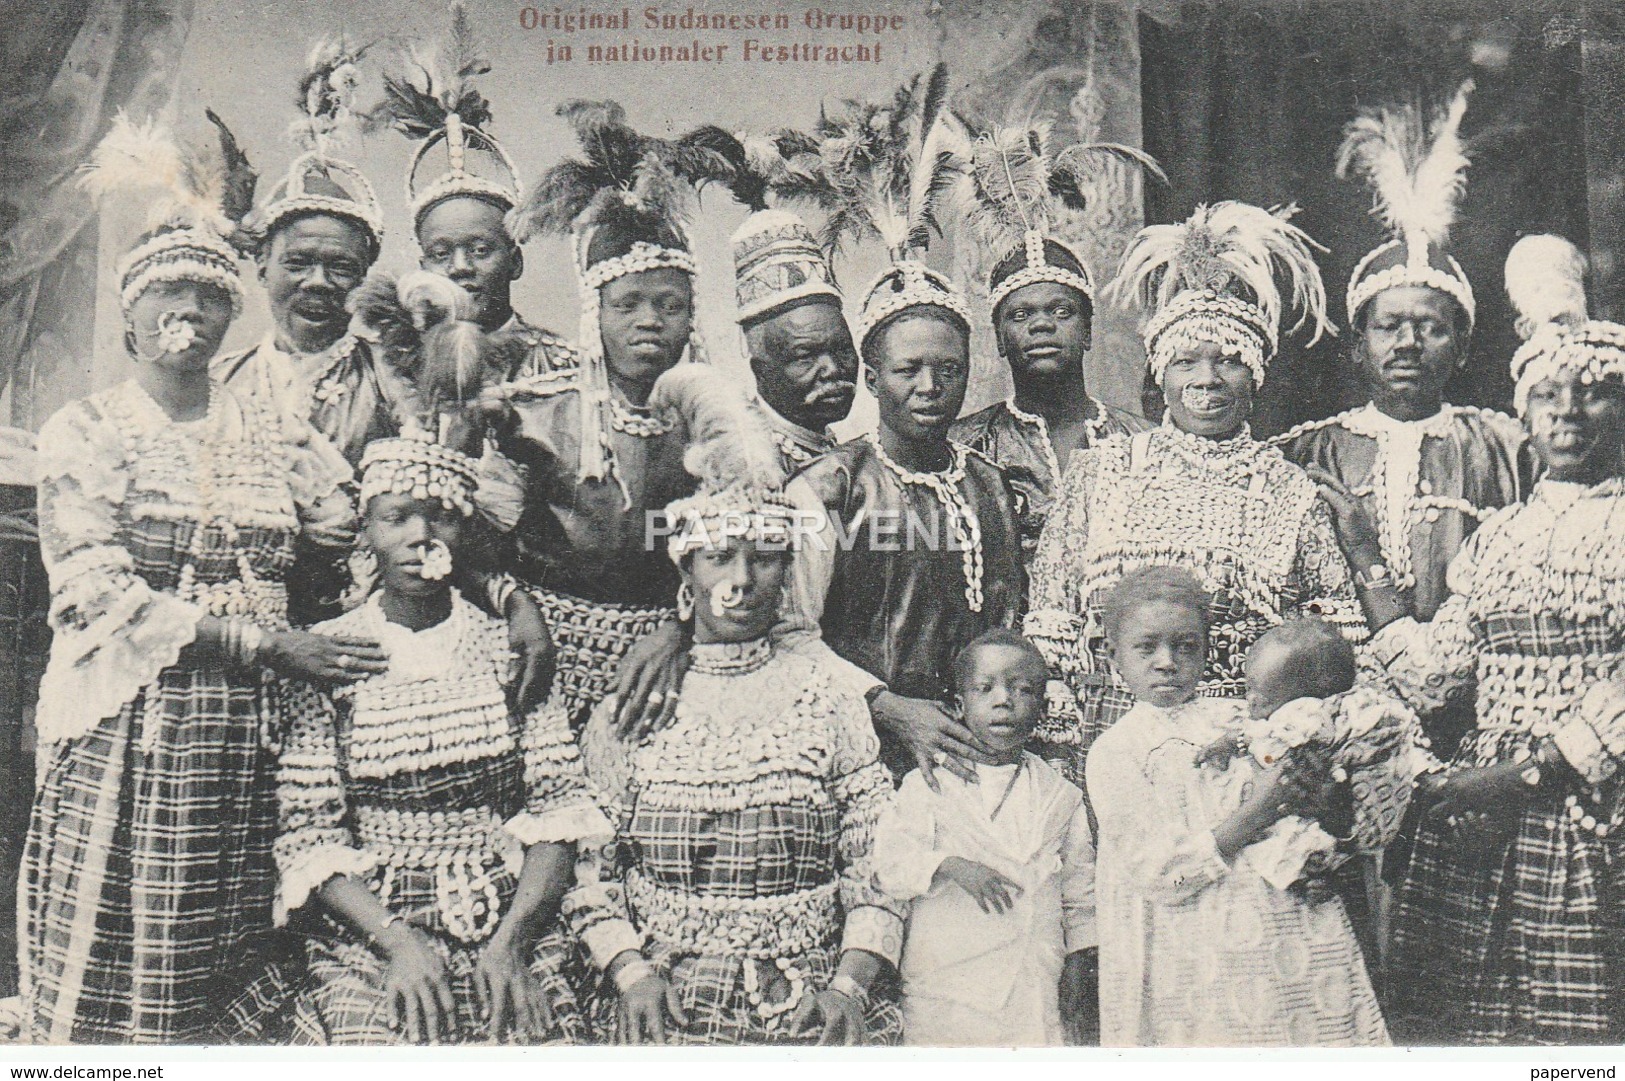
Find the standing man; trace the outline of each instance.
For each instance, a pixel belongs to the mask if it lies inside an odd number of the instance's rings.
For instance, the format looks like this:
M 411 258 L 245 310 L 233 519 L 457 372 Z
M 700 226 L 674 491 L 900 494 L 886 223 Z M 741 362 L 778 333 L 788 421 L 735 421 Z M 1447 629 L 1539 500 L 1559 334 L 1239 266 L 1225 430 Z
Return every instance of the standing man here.
M 1014 385 L 1014 396 L 958 420 L 950 431 L 952 439 L 984 454 L 1005 471 L 1020 502 L 1020 529 L 1024 562 L 1030 564 L 1057 488 L 1074 451 L 1089 448 L 1108 436 L 1145 431 L 1151 426 L 1139 416 L 1109 407 L 1086 390 L 1085 363 L 1092 343 L 1093 283 L 1080 257 L 1058 238 L 1033 230 L 995 264 L 988 280 L 997 348 L 1009 367 Z
M 790 212 L 772 208 L 753 213 L 732 236 L 739 321 L 758 399 L 789 475 L 836 445 L 829 427 L 847 417 L 853 404 L 859 360 L 842 308 L 842 295 L 834 283 L 827 258 L 802 220 Z
M 1370 396 L 1362 407 L 1296 428 L 1277 439 L 1291 459 L 1317 474 L 1317 480 L 1362 503 L 1379 528 L 1384 562 L 1377 567 L 1354 567 L 1359 576 L 1391 578 L 1407 614 L 1429 621 L 1449 593 L 1445 572 L 1467 538 L 1489 514 L 1522 498 L 1529 480 L 1522 425 L 1500 412 L 1444 403 L 1444 385 L 1466 361 L 1475 312 L 1474 293 L 1461 267 L 1445 248 L 1447 220 L 1415 217 L 1413 208 L 1455 204 L 1452 198 L 1427 198 L 1428 177 L 1452 179 L 1467 168 L 1454 139 L 1469 88 L 1463 87 L 1446 117 L 1448 135 L 1436 129 L 1421 153 L 1408 160 L 1395 158 L 1392 147 L 1407 145 L 1411 131 L 1424 123 L 1416 110 L 1380 110 L 1351 125 L 1339 156 L 1338 174 L 1361 171 L 1375 189 L 1378 211 L 1395 234 L 1358 263 L 1347 289 L 1347 309 L 1354 332 L 1354 362 Z M 1473 722 L 1471 707 L 1442 711 L 1425 720 L 1443 754 Z M 1439 169 L 1445 155 L 1454 155 L 1455 171 Z
M 902 260 L 880 278 L 865 300 L 860 336 L 867 385 L 879 405 L 879 431 L 845 443 L 810 464 L 791 484 L 789 493 L 798 506 L 820 508 L 817 533 L 802 538 L 788 591 L 786 623 L 820 627 L 823 643 L 873 679 L 866 695 L 881 743 L 883 760 L 897 777 L 918 765 L 929 781 L 941 766 L 974 778 L 975 738 L 940 706 L 951 697 L 951 663 L 961 648 L 988 628 L 1013 625 L 1022 613 L 1025 583 L 1013 498 L 1002 471 L 978 454 L 949 441 L 949 430 L 963 403 L 969 372 L 970 319 L 964 300 L 948 281 L 919 262 Z

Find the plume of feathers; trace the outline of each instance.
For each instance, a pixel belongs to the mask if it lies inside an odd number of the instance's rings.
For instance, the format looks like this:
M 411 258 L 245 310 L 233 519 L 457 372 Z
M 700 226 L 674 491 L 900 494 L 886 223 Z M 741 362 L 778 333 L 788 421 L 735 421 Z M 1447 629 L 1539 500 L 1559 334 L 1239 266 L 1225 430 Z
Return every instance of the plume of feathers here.
M 509 230 L 521 244 L 537 235 L 566 234 L 580 222 L 604 222 L 622 213 L 656 215 L 676 228 L 681 228 L 691 196 L 710 184 L 720 183 L 737 192 L 742 182 L 750 195 L 746 148 L 735 136 L 713 125 L 702 126 L 670 140 L 644 135 L 629 126 L 623 109 L 617 102 L 574 100 L 559 105 L 556 112 L 571 128 L 581 147 L 582 157 L 559 162 L 547 172 L 509 216 Z
M 481 128 L 491 121 L 490 105 L 474 81 L 491 70 L 490 62 L 481 54 L 468 15 L 460 0 L 451 3 L 451 23 L 448 37 L 441 46 L 426 50 L 414 45 L 408 49 L 399 72 L 386 72 L 383 76 L 384 100 L 361 118 L 364 128 L 392 127 L 413 140 L 423 140 L 445 127 L 447 117 L 455 112 L 464 124 Z
M 831 257 L 845 241 L 876 235 L 895 260 L 928 247 L 932 234 L 941 232 L 938 216 L 945 194 L 959 172 L 966 135 L 960 122 L 946 110 L 947 68 L 939 63 L 927 77 L 915 76 L 883 103 L 844 100 L 834 112 L 823 109 L 812 133 L 778 132 L 756 147 L 761 159 L 770 144 L 783 163 L 768 162 L 768 190 L 783 200 L 810 202 L 827 214 L 818 239 Z
M 1263 209 L 1234 200 L 1198 206 L 1190 218 L 1181 223 L 1148 226 L 1140 231 L 1126 253 L 1118 276 L 1104 288 L 1104 295 L 1121 304 L 1135 297 L 1144 305 L 1160 309 L 1182 291 L 1199 290 L 1240 295 L 1257 306 L 1271 325 L 1279 326 L 1283 313 L 1283 297 L 1275 282 L 1279 273 L 1289 285 L 1289 305 L 1300 314 L 1290 331 L 1309 323 L 1314 327 L 1310 345 L 1333 329 L 1326 316 L 1326 293 L 1312 252 L 1323 249 L 1290 221 L 1296 207 Z
M 210 118 L 220 132 L 221 155 L 208 155 L 177 141 L 173 132 L 153 117 L 137 124 L 122 109 L 86 164 L 81 167 L 78 184 L 100 205 L 113 196 L 139 199 L 146 207 L 145 228 L 203 228 L 231 240 L 239 234 L 239 219 L 251 204 L 253 184 L 252 170 L 223 123 L 210 112 Z
M 258 174 L 226 124 L 212 109 L 206 108 L 205 113 L 207 119 L 217 130 L 223 171 L 221 185 L 221 209 L 226 219 L 234 224 L 234 230 L 230 238 L 241 248 L 247 249 L 252 243 L 247 231 L 240 227 L 252 210 Z
M 1147 153 L 1125 144 L 1110 142 L 1077 143 L 1058 149 L 1051 121 L 1037 120 L 1025 124 L 1001 126 L 962 145 L 958 176 L 952 188 L 955 207 L 989 250 L 1002 251 L 1017 243 L 1026 231 L 1050 232 L 1057 209 L 1085 211 L 1111 169 L 1121 164 L 1141 168 L 1166 183 L 1167 179 L 1159 164 Z
M 743 394 L 737 382 L 715 366 L 703 364 L 678 364 L 661 375 L 650 392 L 650 407 L 675 413 L 686 427 L 688 449 L 684 456 L 684 468 L 697 479 L 702 492 L 741 488 L 754 491 L 777 490 L 786 480 L 781 457 L 764 419 Z
M 373 43 L 356 45 L 343 35 L 320 39 L 312 48 L 298 86 L 295 103 L 300 115 L 289 128 L 290 138 L 303 150 L 324 154 L 343 143 L 349 127 L 361 121 L 355 110 L 355 97 L 359 81 L 358 65 Z
M 1470 79 L 1460 86 L 1448 105 L 1434 113 L 1429 124 L 1418 105 L 1368 110 L 1349 124 L 1335 164 L 1340 179 L 1357 172 L 1374 191 L 1373 213 L 1396 238 L 1443 244 L 1456 217 L 1458 205 L 1465 190 L 1468 155 L 1459 130 L 1474 83 Z
M 1507 256 L 1504 271 L 1506 291 L 1518 314 L 1516 325 L 1519 336 L 1526 340 L 1542 327 L 1553 323 L 1575 328 L 1588 318 L 1585 290 L 1586 257 L 1573 243 L 1562 237 L 1547 234 L 1526 236 L 1514 244 Z

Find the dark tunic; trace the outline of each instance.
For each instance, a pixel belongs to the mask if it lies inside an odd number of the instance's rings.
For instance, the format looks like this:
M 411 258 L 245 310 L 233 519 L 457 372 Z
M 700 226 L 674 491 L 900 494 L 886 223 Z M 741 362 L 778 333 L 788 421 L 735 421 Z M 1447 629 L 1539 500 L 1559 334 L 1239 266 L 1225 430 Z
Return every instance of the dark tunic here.
M 836 551 L 820 620 L 823 641 L 842 657 L 885 682 L 893 694 L 942 701 L 951 696 L 951 661 L 968 642 L 990 627 L 1015 625 L 1023 611 L 1025 581 L 1013 496 L 1004 474 L 980 455 L 964 450 L 964 475 L 956 487 L 975 516 L 980 530 L 982 598 L 979 611 L 973 611 L 968 600 L 964 557 L 943 502 L 924 484 L 906 483 L 880 460 L 874 442 L 863 437 L 843 444 L 810 464 L 800 475 L 832 517 L 832 527 L 852 537 L 852 544 Z M 907 749 L 882 732 L 882 758 L 898 777 L 916 764 Z

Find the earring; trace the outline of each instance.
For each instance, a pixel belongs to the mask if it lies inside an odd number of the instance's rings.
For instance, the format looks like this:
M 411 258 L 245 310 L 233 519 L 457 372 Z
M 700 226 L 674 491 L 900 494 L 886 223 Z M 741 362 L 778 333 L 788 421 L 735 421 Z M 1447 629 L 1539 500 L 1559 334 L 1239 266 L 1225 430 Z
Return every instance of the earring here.
M 686 622 L 693 618 L 695 607 L 695 595 L 689 582 L 685 580 L 680 583 L 676 598 L 676 609 L 678 617 L 681 621 Z
M 363 604 L 376 587 L 378 576 L 378 566 L 376 554 L 368 546 L 356 545 L 347 558 L 347 566 L 351 579 L 351 584 L 339 597 L 340 606 L 349 611 Z

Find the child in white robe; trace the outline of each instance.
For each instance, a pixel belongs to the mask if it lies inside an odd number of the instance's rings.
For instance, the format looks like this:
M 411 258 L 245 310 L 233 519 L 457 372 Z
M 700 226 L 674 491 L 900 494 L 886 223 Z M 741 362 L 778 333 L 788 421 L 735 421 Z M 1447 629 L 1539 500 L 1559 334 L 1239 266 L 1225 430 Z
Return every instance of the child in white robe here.
M 955 663 L 958 710 L 984 753 L 974 785 L 938 770 L 934 788 L 917 769 L 906 776 L 894 804 L 879 824 L 875 845 L 876 874 L 882 889 L 910 908 L 901 968 L 905 1041 L 916 1046 L 1038 1046 L 1062 1044 L 1092 1021 L 1095 977 L 1094 850 L 1081 792 L 1047 763 L 1023 749 L 1043 709 L 1047 667 L 1033 645 L 1014 631 L 993 629 L 966 646 Z

